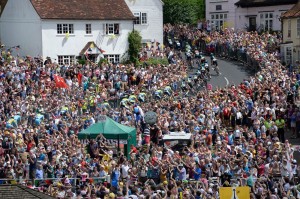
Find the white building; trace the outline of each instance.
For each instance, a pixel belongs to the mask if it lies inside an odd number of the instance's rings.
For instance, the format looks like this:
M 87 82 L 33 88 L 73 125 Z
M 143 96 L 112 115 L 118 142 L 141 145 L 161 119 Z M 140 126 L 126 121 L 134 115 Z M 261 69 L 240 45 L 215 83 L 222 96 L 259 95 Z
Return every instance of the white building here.
M 281 30 L 281 23 L 279 19 L 282 13 L 283 13 L 290 9 L 298 0 L 233 0 L 206 0 L 206 19 L 210 21 L 212 29 L 228 28 L 243 29 L 251 31 L 257 30 L 261 31 L 266 30 L 273 30 L 277 31 Z
M 251 31 L 257 30 L 260 31 L 267 31 L 272 30 L 277 31 L 281 31 L 281 26 L 280 15 L 292 8 L 299 0 L 239 0 L 236 4 L 236 14 L 235 21 L 236 27 L 234 28 L 241 29 L 247 29 Z
M 212 30 L 218 30 L 223 27 L 235 27 L 235 8 L 234 3 L 238 2 L 236 1 L 238 0 L 205 0 L 206 10 L 206 18 L 210 23 Z
M 134 29 L 140 31 L 143 41 L 143 43 L 151 42 L 155 41 L 161 43 L 162 45 L 163 41 L 163 4 L 162 0 L 125 0 L 128 6 L 136 18 L 134 22 Z
M 0 21 L 0 41 L 7 46 L 13 46 L 20 45 L 21 47 L 18 53 L 22 56 L 28 55 L 35 56 L 49 57 L 60 64 L 73 62 L 78 55 L 86 56 L 91 60 L 95 61 L 99 60 L 101 52 L 112 62 L 119 62 L 126 51 L 128 47 L 128 34 L 134 29 L 133 25 L 134 17 L 124 0 L 86 0 L 71 4 L 66 0 L 9 0 L 6 4 L 2 2 L 0 10 L 2 10 Z

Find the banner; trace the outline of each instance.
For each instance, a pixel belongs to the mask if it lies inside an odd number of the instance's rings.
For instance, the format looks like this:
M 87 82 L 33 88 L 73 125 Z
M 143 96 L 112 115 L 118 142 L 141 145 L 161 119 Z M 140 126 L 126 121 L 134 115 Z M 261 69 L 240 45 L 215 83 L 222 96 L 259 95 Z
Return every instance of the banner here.
M 220 195 L 220 199 L 250 199 L 250 188 L 248 187 L 220 187 L 219 190 Z
M 56 84 L 56 87 L 61 88 L 68 88 L 68 86 L 65 82 L 65 80 L 61 77 L 57 75 L 54 75 L 54 79 Z

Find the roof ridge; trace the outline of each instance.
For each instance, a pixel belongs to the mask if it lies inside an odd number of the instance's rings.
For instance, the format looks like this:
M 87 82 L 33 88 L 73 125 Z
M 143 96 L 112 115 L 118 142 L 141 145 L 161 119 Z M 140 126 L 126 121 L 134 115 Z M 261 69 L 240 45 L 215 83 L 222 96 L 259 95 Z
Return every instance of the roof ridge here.
M 85 0 L 83 5 L 79 0 L 30 0 L 30 1 L 37 13 L 41 19 L 56 19 L 61 20 L 59 19 L 72 20 L 133 20 L 134 17 L 128 6 L 124 0 Z

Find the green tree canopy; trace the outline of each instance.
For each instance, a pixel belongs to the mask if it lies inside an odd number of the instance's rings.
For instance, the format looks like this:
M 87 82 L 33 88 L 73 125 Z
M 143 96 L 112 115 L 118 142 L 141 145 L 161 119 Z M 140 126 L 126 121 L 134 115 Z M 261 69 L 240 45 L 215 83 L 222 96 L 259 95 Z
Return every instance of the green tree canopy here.
M 173 24 L 182 23 L 196 24 L 199 19 L 201 19 L 205 18 L 205 0 L 163 0 L 164 4 L 164 23 L 169 23 Z
M 139 32 L 135 30 L 133 30 L 133 31 L 129 33 L 128 40 L 129 46 L 128 51 L 129 61 L 132 63 L 137 64 L 139 60 L 139 54 L 142 47 L 142 38 Z

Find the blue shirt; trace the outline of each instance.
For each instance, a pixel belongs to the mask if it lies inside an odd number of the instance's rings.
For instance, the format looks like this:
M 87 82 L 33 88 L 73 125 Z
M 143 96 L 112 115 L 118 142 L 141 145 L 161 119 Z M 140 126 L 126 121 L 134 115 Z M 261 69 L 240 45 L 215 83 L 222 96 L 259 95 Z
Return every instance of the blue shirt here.
M 183 167 L 179 172 L 179 180 L 186 180 L 186 169 Z
M 201 176 L 202 171 L 201 168 L 197 168 L 194 170 L 198 173 L 194 173 L 194 178 L 195 180 L 199 180 Z
M 35 174 L 35 178 L 39 179 L 43 179 L 43 170 L 41 169 L 37 169 Z

